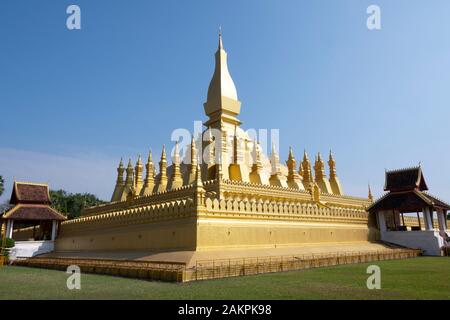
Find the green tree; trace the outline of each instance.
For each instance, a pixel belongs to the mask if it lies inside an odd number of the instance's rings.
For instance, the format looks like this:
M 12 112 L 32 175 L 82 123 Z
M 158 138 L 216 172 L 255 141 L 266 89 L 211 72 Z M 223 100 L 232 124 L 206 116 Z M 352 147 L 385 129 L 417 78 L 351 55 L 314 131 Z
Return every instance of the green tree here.
M 0 215 L 4 212 L 10 209 L 12 206 L 13 205 L 9 204 L 9 200 L 8 200 L 4 201 L 4 202 L 0 204 Z M 0 224 L 1 226 L 1 221 Z
M 2 176 L 0 176 L 0 196 L 3 194 L 4 190 L 4 180 Z
M 80 216 L 83 209 L 88 207 L 106 203 L 105 201 L 98 199 L 95 195 L 87 193 L 77 193 L 73 194 L 63 190 L 51 190 L 50 193 L 52 203 L 52 207 L 67 216 L 68 219 L 72 219 L 76 218 Z

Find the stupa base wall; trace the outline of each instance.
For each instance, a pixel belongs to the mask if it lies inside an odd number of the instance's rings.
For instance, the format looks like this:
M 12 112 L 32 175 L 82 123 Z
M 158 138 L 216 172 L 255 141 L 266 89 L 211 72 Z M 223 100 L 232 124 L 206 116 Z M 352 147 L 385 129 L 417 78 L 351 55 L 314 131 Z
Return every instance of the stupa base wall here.
M 115 251 L 128 250 L 150 250 L 154 251 L 165 250 L 195 250 L 196 246 L 196 223 L 195 219 L 181 219 L 161 222 L 154 222 L 142 224 L 130 225 L 125 224 L 118 226 L 111 227 L 103 226 L 97 229 L 90 228 L 86 229 L 81 226 L 67 230 L 62 226 L 60 234 L 57 239 L 55 249 L 57 251 L 82 251 L 117 250 Z
M 351 207 L 325 206 L 297 201 L 285 202 L 268 202 L 241 200 L 221 200 L 201 197 L 197 200 L 177 200 L 151 205 L 141 205 L 127 209 L 117 210 L 113 207 L 101 207 L 103 212 L 69 221 L 61 224 L 56 242 L 55 251 L 150 251 L 154 252 L 173 251 L 196 251 L 240 248 L 244 249 L 257 248 L 275 248 L 313 244 L 335 244 L 350 242 L 374 241 L 378 238 L 372 234 L 367 213 L 362 207 Z
M 275 248 L 295 246 L 309 244 L 351 242 L 361 242 L 377 239 L 370 239 L 367 224 L 350 224 L 314 223 L 290 221 L 262 221 L 246 220 L 224 219 L 200 219 L 198 223 L 197 232 L 197 250 L 208 250 L 242 248 Z
M 302 245 L 307 244 L 353 242 L 376 240 L 376 238 L 371 238 L 367 224 L 340 224 L 311 222 L 281 221 L 258 221 L 242 219 L 183 219 L 160 222 L 153 222 L 135 225 L 125 225 L 111 227 L 93 228 L 86 229 L 81 226 L 66 231 L 64 225 L 56 242 L 56 251 L 60 251 L 139 250 L 164 251 L 189 250 L 206 250 L 244 248 L 276 248 Z

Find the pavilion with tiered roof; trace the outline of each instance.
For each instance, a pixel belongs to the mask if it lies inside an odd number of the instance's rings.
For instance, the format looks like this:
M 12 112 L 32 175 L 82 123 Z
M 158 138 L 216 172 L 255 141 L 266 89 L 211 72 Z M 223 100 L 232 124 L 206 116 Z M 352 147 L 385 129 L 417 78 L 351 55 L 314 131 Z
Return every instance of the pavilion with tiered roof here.
M 12 208 L 3 213 L 0 219 L 6 225 L 5 229 L 4 236 L 16 240 L 16 244 L 14 253 L 18 256 L 31 256 L 37 253 L 47 252 L 53 250 L 53 243 L 56 238 L 59 222 L 66 220 L 66 217 L 50 206 L 51 202 L 48 185 L 26 182 L 19 182 L 15 181 L 10 201 Z M 21 233 L 14 232 L 14 229 L 18 230 L 22 229 Z M 17 238 L 20 233 L 21 238 Z
M 447 229 L 447 211 L 450 210 L 450 205 L 436 197 L 428 193 L 428 187 L 425 180 L 421 166 L 385 172 L 385 184 L 384 189 L 387 193 L 371 205 L 368 210 L 371 214 L 376 215 L 377 224 L 381 235 L 381 240 L 398 244 L 410 247 L 415 247 L 424 249 L 425 254 L 439 254 L 441 248 L 444 244 L 445 233 Z M 417 225 L 408 227 L 405 221 L 405 215 L 409 215 L 413 214 L 417 216 Z M 435 217 L 437 217 L 438 225 L 436 229 L 433 223 Z

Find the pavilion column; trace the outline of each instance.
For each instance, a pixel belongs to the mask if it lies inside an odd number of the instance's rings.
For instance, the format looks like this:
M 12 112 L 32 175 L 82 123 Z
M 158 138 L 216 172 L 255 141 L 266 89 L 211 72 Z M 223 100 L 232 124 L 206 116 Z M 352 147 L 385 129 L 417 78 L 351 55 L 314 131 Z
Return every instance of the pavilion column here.
M 13 219 L 9 219 L 7 220 L 6 237 L 8 238 L 12 238 L 13 233 L 13 229 L 14 221 Z
M 378 211 L 377 213 L 379 229 L 380 229 L 380 232 L 385 232 L 387 231 L 386 224 L 385 215 L 385 211 Z
M 6 224 L 4 237 L 7 238 L 9 234 L 10 223 L 9 220 L 6 220 Z
M 395 226 L 397 229 L 400 225 L 401 227 L 400 212 L 401 211 L 395 210 L 393 211 L 394 215 L 394 220 Z
M 431 228 L 434 229 L 434 209 L 432 209 L 428 212 L 430 212 L 430 218 Z
M 55 241 L 56 237 L 57 223 L 56 219 L 55 221 L 54 219 L 52 222 L 52 227 L 51 240 L 54 241 Z
M 445 227 L 446 229 L 450 228 L 448 226 L 447 211 L 447 210 L 444 209 L 443 212 L 443 216 L 444 216 L 443 218 L 445 223 Z
M 424 208 L 423 209 L 423 213 L 425 228 L 425 230 L 429 230 L 427 231 L 433 230 L 433 223 L 430 208 L 426 207 Z
M 439 230 L 444 231 L 446 230 L 446 220 L 445 222 L 446 217 L 445 214 L 446 214 L 445 210 L 438 210 L 437 213 L 438 222 L 439 226 Z

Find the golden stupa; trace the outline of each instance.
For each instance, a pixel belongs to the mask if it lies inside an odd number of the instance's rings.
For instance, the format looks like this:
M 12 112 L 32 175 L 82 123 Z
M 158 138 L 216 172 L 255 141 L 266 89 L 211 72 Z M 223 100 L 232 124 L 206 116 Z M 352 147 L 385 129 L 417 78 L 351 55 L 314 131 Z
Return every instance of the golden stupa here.
M 335 160 L 331 151 L 328 159 L 329 173 L 327 177 L 324 161 L 318 153 L 313 166 L 305 150 L 301 163 L 297 164 L 293 149 L 289 150 L 286 165 L 281 164 L 275 146 L 267 156 L 258 143 L 252 140 L 242 128 L 238 118 L 241 106 L 234 83 L 227 66 L 227 54 L 219 34 L 219 43 L 215 58 L 215 70 L 209 86 L 204 109 L 207 117 L 202 134 L 193 138 L 184 156 L 180 155 L 178 143 L 175 145 L 170 166 L 163 146 L 157 174 L 151 152 L 146 160 L 144 176 L 144 166 L 140 156 L 134 168 L 130 159 L 126 168 L 121 160 L 117 172 L 117 180 L 110 203 L 85 210 L 83 217 L 61 223 L 55 252 L 76 252 L 97 255 L 101 253 L 121 252 L 132 257 L 139 256 L 162 261 L 182 261 L 188 264 L 203 259 L 211 259 L 292 254 L 300 252 L 329 252 L 372 249 L 380 244 L 370 243 L 378 238 L 376 228 L 370 226 L 366 209 L 373 200 L 345 195 L 336 172 Z

